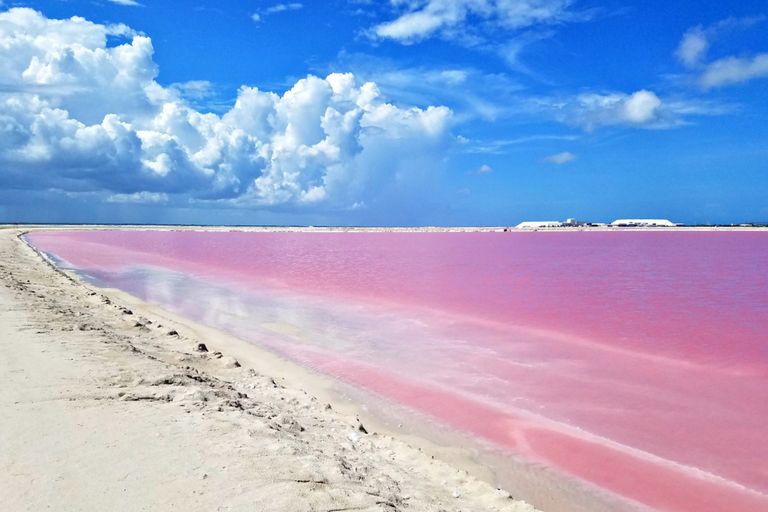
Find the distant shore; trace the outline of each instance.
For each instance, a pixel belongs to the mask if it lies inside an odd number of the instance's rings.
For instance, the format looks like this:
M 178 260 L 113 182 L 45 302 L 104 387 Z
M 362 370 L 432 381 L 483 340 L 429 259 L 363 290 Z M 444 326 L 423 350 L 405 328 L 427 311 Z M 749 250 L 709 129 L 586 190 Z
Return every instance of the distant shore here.
M 290 226 L 188 225 L 159 224 L 155 225 L 128 224 L 0 224 L 0 229 L 98 229 L 155 230 L 194 230 L 217 231 L 274 232 L 438 232 L 502 232 L 519 233 L 542 232 L 651 232 L 670 231 L 674 232 L 689 231 L 699 232 L 716 231 L 755 231 L 768 232 L 768 226 L 756 225 L 716 225 L 712 226 L 704 225 L 661 227 L 589 226 L 575 226 L 524 228 L 517 228 L 513 226 L 430 226 L 408 227 L 401 226 L 379 227 L 353 226 Z

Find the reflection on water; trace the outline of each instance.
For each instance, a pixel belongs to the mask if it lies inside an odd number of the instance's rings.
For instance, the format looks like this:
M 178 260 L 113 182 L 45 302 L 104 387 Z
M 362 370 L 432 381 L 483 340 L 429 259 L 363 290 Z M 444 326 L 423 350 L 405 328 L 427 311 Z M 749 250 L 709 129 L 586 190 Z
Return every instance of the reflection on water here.
M 217 283 L 156 267 L 132 266 L 128 270 L 117 272 L 92 271 L 81 275 L 98 286 L 118 288 L 151 303 L 162 305 L 165 309 L 306 362 L 330 355 L 363 363 L 374 361 L 403 378 L 423 378 L 446 385 L 458 386 L 457 391 L 471 392 L 474 383 L 492 383 L 500 392 L 498 397 L 504 397 L 510 389 L 499 388 L 511 384 L 504 379 L 487 374 L 481 364 L 473 366 L 472 360 L 497 358 L 502 355 L 491 345 L 479 346 L 461 334 L 468 325 L 453 317 L 426 310 L 416 312 L 395 308 L 371 307 L 365 304 L 334 300 L 312 295 L 292 293 L 280 288 L 246 289 Z M 509 331 L 503 332 L 478 324 L 474 330 L 484 329 L 487 341 L 496 336 L 503 343 L 506 362 L 528 368 L 553 364 L 536 358 L 531 346 L 530 333 L 525 343 L 514 344 Z M 459 370 L 465 375 L 460 383 L 454 379 Z M 476 399 L 487 400 L 493 397 L 477 395 Z

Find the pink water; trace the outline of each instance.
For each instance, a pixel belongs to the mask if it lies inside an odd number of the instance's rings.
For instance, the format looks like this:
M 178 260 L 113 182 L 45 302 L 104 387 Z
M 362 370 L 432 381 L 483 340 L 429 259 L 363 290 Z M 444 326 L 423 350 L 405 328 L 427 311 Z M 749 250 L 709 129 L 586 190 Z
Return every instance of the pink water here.
M 768 511 L 768 264 L 768 232 L 379 233 L 290 233 L 115 231 L 32 232 L 29 241 L 104 286 L 113 286 L 228 331 L 332 376 L 422 412 L 444 424 L 493 444 L 502 452 L 549 466 L 580 480 L 658 511 Z

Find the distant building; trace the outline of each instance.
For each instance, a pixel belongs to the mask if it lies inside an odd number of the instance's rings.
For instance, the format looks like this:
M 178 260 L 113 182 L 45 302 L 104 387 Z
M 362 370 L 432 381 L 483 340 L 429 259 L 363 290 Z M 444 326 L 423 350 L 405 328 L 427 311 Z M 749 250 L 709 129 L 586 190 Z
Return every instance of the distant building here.
M 678 225 L 666 219 L 618 219 L 609 224 L 613 227 L 674 227 Z
M 563 227 L 563 223 L 559 221 L 526 221 L 522 222 L 516 226 L 516 229 L 531 229 L 552 228 Z

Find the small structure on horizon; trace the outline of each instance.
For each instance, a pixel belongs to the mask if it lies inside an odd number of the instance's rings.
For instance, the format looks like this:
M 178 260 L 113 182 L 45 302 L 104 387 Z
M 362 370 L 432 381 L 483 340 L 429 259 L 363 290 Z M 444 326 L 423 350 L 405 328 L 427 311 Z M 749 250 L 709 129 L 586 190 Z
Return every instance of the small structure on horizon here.
M 674 227 L 678 225 L 666 219 L 618 219 L 609 224 L 613 227 Z
M 527 221 L 519 223 L 516 227 L 516 229 L 533 229 L 552 228 L 563 227 L 565 223 L 558 221 Z
M 545 221 L 524 221 L 515 226 L 515 229 L 524 230 L 552 229 L 563 228 L 588 228 L 621 227 L 636 227 L 640 228 L 647 227 L 662 227 L 667 228 L 681 226 L 667 219 L 618 219 L 608 224 L 586 221 L 580 221 L 575 218 L 569 218 L 564 221 L 547 220 Z

